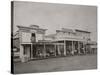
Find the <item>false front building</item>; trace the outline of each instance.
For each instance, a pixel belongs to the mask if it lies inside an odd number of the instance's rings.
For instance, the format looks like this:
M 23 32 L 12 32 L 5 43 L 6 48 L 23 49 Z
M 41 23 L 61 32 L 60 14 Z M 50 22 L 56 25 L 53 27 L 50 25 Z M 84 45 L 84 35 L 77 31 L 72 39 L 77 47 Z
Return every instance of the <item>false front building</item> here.
M 33 59 L 37 59 L 50 57 L 61 56 L 73 55 L 78 54 L 85 54 L 89 52 L 90 52 L 91 49 L 89 43 L 91 41 L 90 36 L 90 32 L 76 29 L 73 30 L 71 29 L 62 28 L 61 30 L 56 30 L 56 34 L 45 35 L 45 32 L 47 29 L 38 28 L 40 27 L 36 25 L 31 25 L 30 27 L 20 26 L 16 26 L 20 29 L 17 32 L 14 36 L 13 41 L 14 43 L 14 47 L 17 48 L 19 55 L 19 57 L 22 61 L 25 56 L 29 59 L 27 60 Z
M 30 59 L 36 56 L 36 50 L 34 46 L 34 45 L 38 44 L 36 43 L 42 40 L 44 40 L 44 37 L 46 29 L 39 28 L 39 26 L 35 25 L 31 25 L 30 27 L 20 26 L 16 26 L 18 27 L 18 31 L 14 34 L 13 41 L 13 47 L 18 49 L 15 51 L 13 51 L 13 55 L 15 56 L 19 56 L 20 59 L 23 59 L 24 56 L 26 56 Z
M 56 34 L 53 34 L 46 36 L 46 40 L 50 40 L 57 43 L 61 43 L 63 44 L 60 46 L 58 47 L 58 51 L 60 47 L 62 46 L 63 48 L 64 49 L 60 49 L 59 54 L 62 54 L 66 56 L 66 55 L 73 54 L 84 54 L 88 52 L 89 52 L 90 48 L 89 44 L 91 40 L 90 37 L 90 32 L 76 29 L 73 30 L 71 29 L 62 28 L 61 30 L 56 30 Z

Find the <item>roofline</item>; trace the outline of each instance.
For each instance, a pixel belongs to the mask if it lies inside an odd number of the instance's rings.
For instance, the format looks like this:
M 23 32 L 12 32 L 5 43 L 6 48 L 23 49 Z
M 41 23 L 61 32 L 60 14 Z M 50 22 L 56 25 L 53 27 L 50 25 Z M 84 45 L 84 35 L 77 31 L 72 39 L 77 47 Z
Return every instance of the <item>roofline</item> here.
M 33 29 L 37 30 L 37 28 L 27 27 L 25 26 L 21 26 L 17 25 L 18 28 L 22 27 L 25 28 Z M 38 28 L 40 30 L 45 30 L 46 32 L 47 29 Z
M 18 35 L 18 31 L 19 33 L 18 29 L 13 35 L 14 36 Z
M 56 32 L 68 32 L 68 31 L 63 31 L 63 30 L 56 30 Z M 75 32 L 71 32 L 71 33 L 75 33 Z M 69 31 L 70 32 L 70 31 Z
M 83 32 L 90 33 L 91 33 L 91 32 L 83 30 L 75 29 L 75 31 Z

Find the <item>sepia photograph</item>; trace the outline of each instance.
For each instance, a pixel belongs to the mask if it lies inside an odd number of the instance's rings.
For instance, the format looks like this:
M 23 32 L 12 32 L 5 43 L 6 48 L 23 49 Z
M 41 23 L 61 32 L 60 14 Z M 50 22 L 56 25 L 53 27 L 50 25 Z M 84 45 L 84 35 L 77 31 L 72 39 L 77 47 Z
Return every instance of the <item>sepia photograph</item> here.
M 39 2 L 19 1 L 11 1 L 11 73 L 15 74 L 32 73 L 52 72 L 65 71 L 87 70 L 93 69 L 97 69 L 97 52 L 98 54 L 97 43 L 97 6 L 87 5 L 79 5 L 67 4 Z

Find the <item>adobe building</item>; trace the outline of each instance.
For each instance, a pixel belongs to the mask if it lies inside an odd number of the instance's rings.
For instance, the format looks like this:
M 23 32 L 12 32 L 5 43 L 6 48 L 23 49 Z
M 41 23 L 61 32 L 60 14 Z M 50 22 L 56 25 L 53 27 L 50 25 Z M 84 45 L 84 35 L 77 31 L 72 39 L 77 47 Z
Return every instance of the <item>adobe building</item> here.
M 91 41 L 90 36 L 91 32 L 82 30 L 75 29 L 73 30 L 74 29 L 69 29 L 63 28 L 60 30 L 56 30 L 56 34 L 46 35 L 45 36 L 45 31 L 48 29 L 43 29 L 36 25 L 32 25 L 29 27 L 21 26 L 17 26 L 19 29 L 16 33 L 13 38 L 14 46 L 15 47 L 16 47 L 18 51 L 17 53 L 19 54 L 19 58 L 20 58 L 22 62 L 23 60 L 23 58 L 26 57 L 29 59 L 27 60 L 36 59 L 45 58 L 49 57 L 62 56 L 72 55 L 79 54 L 85 54 L 89 52 L 90 52 L 91 48 L 89 44 Z

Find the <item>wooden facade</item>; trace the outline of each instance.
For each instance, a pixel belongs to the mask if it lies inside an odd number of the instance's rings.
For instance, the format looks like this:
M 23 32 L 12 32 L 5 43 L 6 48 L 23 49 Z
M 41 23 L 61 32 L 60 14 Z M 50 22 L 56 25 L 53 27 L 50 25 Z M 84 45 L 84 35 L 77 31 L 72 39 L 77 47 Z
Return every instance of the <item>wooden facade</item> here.
M 90 41 L 91 41 L 90 38 L 90 32 L 78 30 L 74 30 L 74 31 L 70 29 L 65 29 L 63 28 L 62 30 L 58 30 L 55 32 L 57 33 L 52 36 L 51 35 L 49 36 L 45 36 L 45 31 L 48 29 L 42 29 L 38 27 L 40 26 L 34 25 L 29 26 L 31 27 L 18 26 L 19 30 L 18 32 L 19 42 L 19 49 L 20 47 L 19 55 L 22 62 L 24 62 L 25 59 L 24 59 L 26 56 L 27 60 L 35 59 L 39 59 L 51 57 L 65 56 L 72 55 L 78 55 L 90 53 L 88 52 L 91 50 L 90 45 L 87 45 L 89 40 Z

